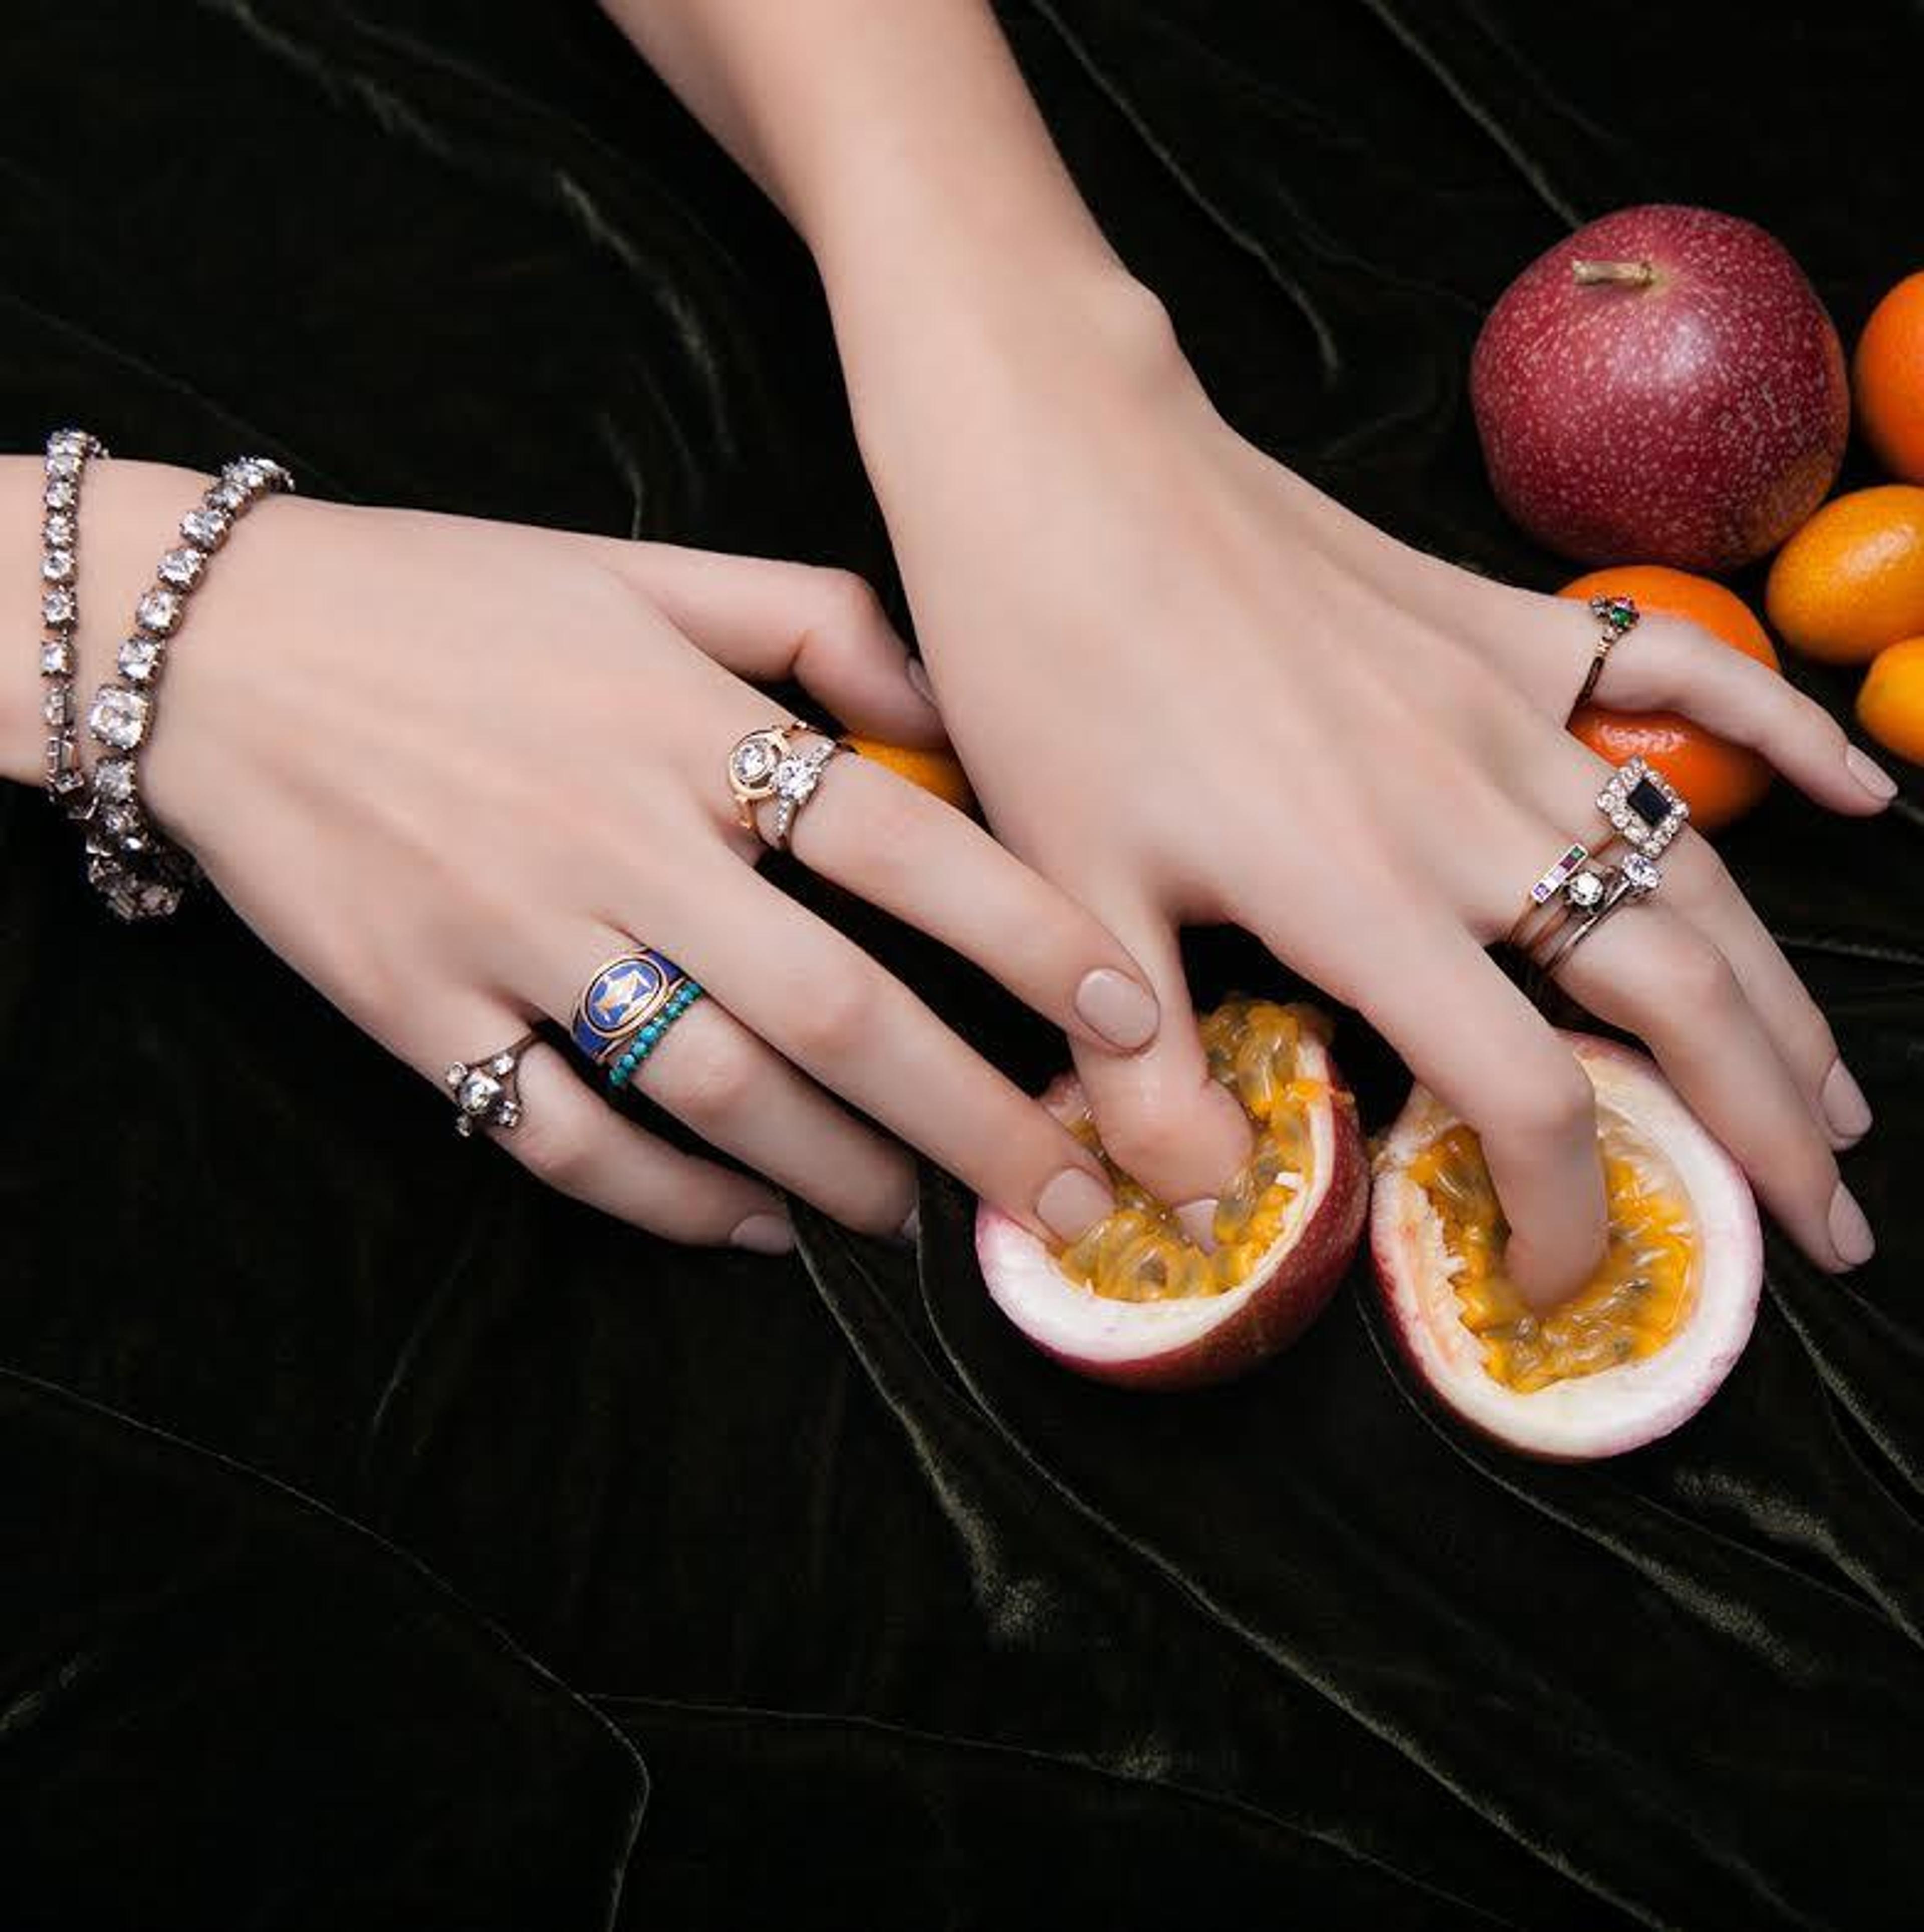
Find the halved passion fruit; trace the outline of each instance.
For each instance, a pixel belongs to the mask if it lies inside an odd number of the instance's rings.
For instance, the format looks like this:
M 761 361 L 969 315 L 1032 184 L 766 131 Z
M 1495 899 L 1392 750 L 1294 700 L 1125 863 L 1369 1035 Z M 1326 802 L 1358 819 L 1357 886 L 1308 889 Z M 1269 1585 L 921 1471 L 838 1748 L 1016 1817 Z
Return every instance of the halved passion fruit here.
M 1237 998 L 1223 1005 L 1200 1023 L 1212 1076 L 1240 1100 L 1257 1133 L 1251 1160 L 1219 1197 L 1212 1253 L 1188 1239 L 1168 1211 L 1104 1155 L 1077 1083 L 1065 1076 L 1042 1100 L 1102 1157 L 1117 1195 L 1115 1212 L 1075 1242 L 1056 1250 L 1001 1211 L 984 1204 L 977 1220 L 977 1254 L 992 1298 L 1032 1342 L 1064 1365 L 1094 1379 L 1132 1388 L 1175 1390 L 1227 1380 L 1252 1368 L 1291 1342 L 1328 1304 L 1360 1240 L 1368 1196 L 1368 1166 L 1353 1102 L 1329 1056 L 1327 1019 L 1308 1006 Z
M 1530 1311 L 1503 1272 L 1506 1232 L 1476 1135 L 1419 1085 L 1377 1150 L 1371 1238 L 1380 1289 L 1401 1349 L 1418 1376 L 1467 1423 L 1509 1448 L 1551 1460 L 1590 1460 L 1623 1452 L 1671 1432 L 1704 1405 L 1734 1364 L 1752 1331 L 1761 1287 L 1761 1240 L 1755 1206 L 1744 1175 L 1643 1054 L 1599 1038 L 1563 1034 L 1595 1087 L 1611 1220 L 1606 1252 L 1596 1274 L 1576 1295 L 1543 1312 Z

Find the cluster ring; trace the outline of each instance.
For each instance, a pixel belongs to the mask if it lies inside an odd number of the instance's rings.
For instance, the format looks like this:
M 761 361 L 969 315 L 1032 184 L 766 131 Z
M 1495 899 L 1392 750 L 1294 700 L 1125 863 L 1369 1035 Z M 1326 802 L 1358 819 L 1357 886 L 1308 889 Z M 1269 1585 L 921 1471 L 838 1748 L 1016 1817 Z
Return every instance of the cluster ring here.
M 745 830 L 755 830 L 772 848 L 786 849 L 797 816 L 814 794 L 825 768 L 837 754 L 854 749 L 846 741 L 792 718 L 782 725 L 760 728 L 739 738 L 730 752 L 726 770 L 739 820 Z M 772 826 L 764 832 L 757 816 L 755 806 L 772 799 L 777 805 Z M 815 732 L 819 742 L 804 749 L 796 749 L 791 734 Z
M 505 1048 L 469 1061 L 456 1061 L 447 1068 L 444 1079 L 455 1109 L 455 1130 L 464 1138 L 471 1136 L 478 1127 L 493 1126 L 510 1131 L 518 1124 L 523 1114 L 518 1089 L 518 1071 L 522 1055 L 539 1041 L 539 1034 L 530 1031 Z

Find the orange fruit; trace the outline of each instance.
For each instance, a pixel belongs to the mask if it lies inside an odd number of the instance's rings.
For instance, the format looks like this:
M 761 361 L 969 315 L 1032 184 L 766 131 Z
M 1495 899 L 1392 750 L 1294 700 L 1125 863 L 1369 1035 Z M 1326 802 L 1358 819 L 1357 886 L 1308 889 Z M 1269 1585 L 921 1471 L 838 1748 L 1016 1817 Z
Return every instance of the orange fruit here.
M 1859 720 L 1880 743 L 1914 763 L 1924 764 L 1924 634 L 1889 644 L 1875 659 L 1857 698 Z
M 1858 422 L 1877 457 L 1887 470 L 1911 484 L 1924 484 L 1924 270 L 1905 277 L 1887 292 L 1874 310 L 1858 341 L 1853 360 L 1852 386 Z
M 963 768 L 953 754 L 946 750 L 904 747 L 852 735 L 845 741 L 853 748 L 959 809 L 972 812 L 975 802 Z
M 1827 502 L 1786 542 L 1773 561 L 1766 586 L 1766 608 L 1771 622 L 1785 641 L 1809 656 L 1839 664 L 1866 662 L 1887 644 L 1924 632 L 1924 488 L 1889 484 L 1851 492 Z
M 1695 722 L 1674 712 L 1627 712 L 1587 704 L 1573 713 L 1568 728 L 1582 742 L 1614 764 L 1640 755 L 1662 774 L 1690 804 L 1692 824 L 1706 832 L 1729 823 L 1755 806 L 1769 786 L 1771 770 L 1759 754 L 1717 736 Z M 1664 612 L 1694 622 L 1721 641 L 1776 670 L 1778 658 L 1764 627 L 1747 606 L 1725 586 L 1707 578 L 1657 565 L 1626 565 L 1589 572 L 1562 587 L 1559 595 L 1585 600 L 1597 594 L 1629 596 L 1644 612 Z M 1620 649 L 1635 648 L 1633 632 Z

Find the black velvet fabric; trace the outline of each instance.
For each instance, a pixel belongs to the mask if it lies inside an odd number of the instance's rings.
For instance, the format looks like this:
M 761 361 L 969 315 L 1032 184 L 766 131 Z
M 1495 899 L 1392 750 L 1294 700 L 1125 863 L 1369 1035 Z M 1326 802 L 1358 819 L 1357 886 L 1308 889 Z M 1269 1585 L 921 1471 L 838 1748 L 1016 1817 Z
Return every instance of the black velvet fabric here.
M 1181 1400 L 1131 1397 L 1074 1382 L 1029 1352 L 985 1299 L 958 1190 L 931 1176 L 916 1259 L 808 1219 L 795 1264 L 675 1250 L 574 1208 L 448 1132 L 445 1109 L 211 904 L 154 932 L 115 929 L 80 886 L 65 830 L 23 792 L 0 797 L 0 1925 L 55 1928 L 1149 1926 L 1874 1928 L 1915 1925 L 1924 1861 L 1922 1222 L 1924 998 L 1919 773 L 1878 824 L 1831 822 L 1782 790 L 1725 844 L 1740 877 L 1824 1001 L 1879 1118 L 1846 1166 L 1882 1243 L 1860 1276 L 1826 1280 L 1775 1238 L 1755 1342 L 1715 1403 L 1676 1437 L 1605 1466 L 1546 1470 L 1474 1445 L 1428 1407 L 1393 1360 L 1361 1270 L 1296 1350 L 1240 1386 Z M 312 490 L 842 562 L 890 582 L 808 260 L 778 220 L 586 4 L 229 0 L 156 9 L 67 0 L 13 8 L 0 85 L 0 436 L 15 450 L 77 418 L 125 452 L 208 464 L 248 445 L 285 457 Z M 1560 574 L 1499 516 L 1481 475 L 1463 384 L 1477 321 L 1509 275 L 1578 220 L 1644 199 L 1698 201 L 1761 220 L 1803 261 L 1848 336 L 1916 254 L 1924 20 L 1898 0 L 1858 0 L 1790 17 L 1737 6 L 1539 8 L 1515 0 L 1023 0 L 1005 18 L 1072 164 L 1128 259 L 1161 290 L 1223 406 L 1255 439 L 1402 536 L 1488 572 L 1547 586 Z M 978 976 L 841 903 L 850 924 L 1020 1078 L 1053 1071 L 1059 1046 Z M 1245 941 L 1207 934 L 1191 946 L 1198 997 L 1289 982 Z M 1374 1126 L 1401 1099 L 1396 1064 L 1351 1018 L 1339 1042 Z M 1842 712 L 1848 685 L 1792 668 Z

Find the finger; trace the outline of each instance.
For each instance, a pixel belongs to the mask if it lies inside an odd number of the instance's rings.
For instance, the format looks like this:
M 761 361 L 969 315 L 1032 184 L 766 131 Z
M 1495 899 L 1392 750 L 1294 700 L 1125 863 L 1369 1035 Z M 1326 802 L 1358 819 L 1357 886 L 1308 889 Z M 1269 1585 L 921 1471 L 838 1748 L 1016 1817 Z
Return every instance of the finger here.
M 733 1245 L 760 1252 L 784 1252 L 795 1246 L 793 1231 L 781 1198 L 763 1183 L 675 1149 L 619 1116 L 576 1076 L 559 1052 L 542 1042 L 529 1047 L 520 1056 L 517 1078 L 522 1113 L 515 1126 L 484 1130 L 529 1172 L 556 1190 L 668 1239 L 693 1244 Z M 481 1003 L 465 1037 L 506 1043 L 526 1030 L 526 1022 L 505 1006 Z M 423 1057 L 415 1064 L 444 1089 L 446 1062 Z
M 1603 921 L 1557 970 L 1558 982 L 1593 1011 L 1644 1038 L 1685 1100 L 1743 1166 L 1770 1210 L 1818 1266 L 1835 1272 L 1867 1259 L 1872 1244 L 1863 1214 L 1840 1180 L 1833 1152 L 1728 962 L 1716 946 L 1684 918 L 1656 902 L 1626 907 Z
M 1617 710 L 1668 710 L 1680 712 L 1726 740 L 1752 749 L 1813 800 L 1840 812 L 1861 816 L 1882 810 L 1896 794 L 1896 784 L 1872 760 L 1853 745 L 1836 719 L 1773 669 L 1722 642 L 1699 626 L 1666 612 L 1645 614 L 1608 654 L 1594 695 L 1598 703 Z M 1575 610 L 1589 626 L 1584 661 L 1594 640 L 1596 620 L 1578 604 Z
M 1833 1031 L 1798 975 L 1710 845 L 1687 830 L 1665 856 L 1663 897 L 1670 910 L 1683 911 L 1713 942 L 1727 960 L 1812 1113 L 1823 1125 L 1834 1148 L 1848 1147 L 1862 1138 L 1872 1123 L 1868 1101 L 1840 1055 Z
M 1137 964 L 1095 917 L 1021 862 L 963 814 L 868 759 L 842 755 L 823 768 L 818 792 L 794 818 L 790 848 L 808 866 L 978 963 L 1025 1003 L 1078 1040 L 1113 1052 L 1137 1052 L 1156 1036 L 1159 1006 Z M 772 801 L 757 808 L 765 824 L 772 822 L 776 807 Z
M 1602 1255 L 1607 1212 L 1593 1085 L 1581 1065 L 1522 992 L 1446 914 L 1384 920 L 1372 930 L 1366 976 L 1341 990 L 1396 1049 L 1419 1081 L 1477 1132 L 1511 1232 L 1506 1268 L 1530 1304 L 1542 1307 L 1573 1292 L 1587 1280 Z
M 845 1111 L 724 1008 L 711 992 L 675 1020 L 633 1076 L 631 1085 L 711 1142 L 850 1227 L 891 1237 L 901 1235 L 916 1202 L 916 1175 L 909 1156 Z M 547 1012 L 567 1024 L 589 974 L 637 944 L 626 934 L 589 925 L 550 942 L 534 994 Z
M 1144 907 L 1126 908 L 1119 899 L 1108 916 L 1148 979 L 1162 1018 L 1152 1041 L 1140 1052 L 1119 1053 L 1082 1033 L 1071 1040 L 1076 1070 L 1106 1152 L 1114 1162 L 1160 1200 L 1170 1204 L 1185 1233 L 1203 1246 L 1213 1247 L 1212 1226 L 1219 1193 L 1248 1160 L 1253 1148 L 1252 1131 L 1240 1106 L 1210 1077 L 1174 931 L 1167 918 Z
M 1073 1240 L 1111 1210 L 1114 1200 L 1098 1160 L 1041 1106 L 975 1053 L 866 953 L 746 868 L 727 864 L 689 878 L 690 902 L 676 928 L 702 933 L 684 963 L 745 1025 L 797 1066 L 1046 1238 Z
M 597 560 L 645 596 L 702 650 L 740 676 L 760 682 L 795 678 L 853 731 L 907 746 L 937 746 L 944 742 L 941 720 L 904 645 L 865 579 L 841 568 L 724 555 L 692 548 L 558 533 L 574 544 L 590 546 Z
M 1733 970 L 1810 1112 L 1833 1145 L 1848 1145 L 1868 1130 L 1871 1115 L 1861 1091 L 1841 1060 L 1829 1027 L 1782 953 L 1707 843 L 1687 826 L 1663 856 L 1665 904 L 1688 916 L 1709 935 Z M 1547 744 L 1548 757 L 1520 758 L 1533 799 L 1549 823 L 1604 828 L 1591 807 L 1597 789 L 1611 767 L 1572 738 L 1557 734 Z

